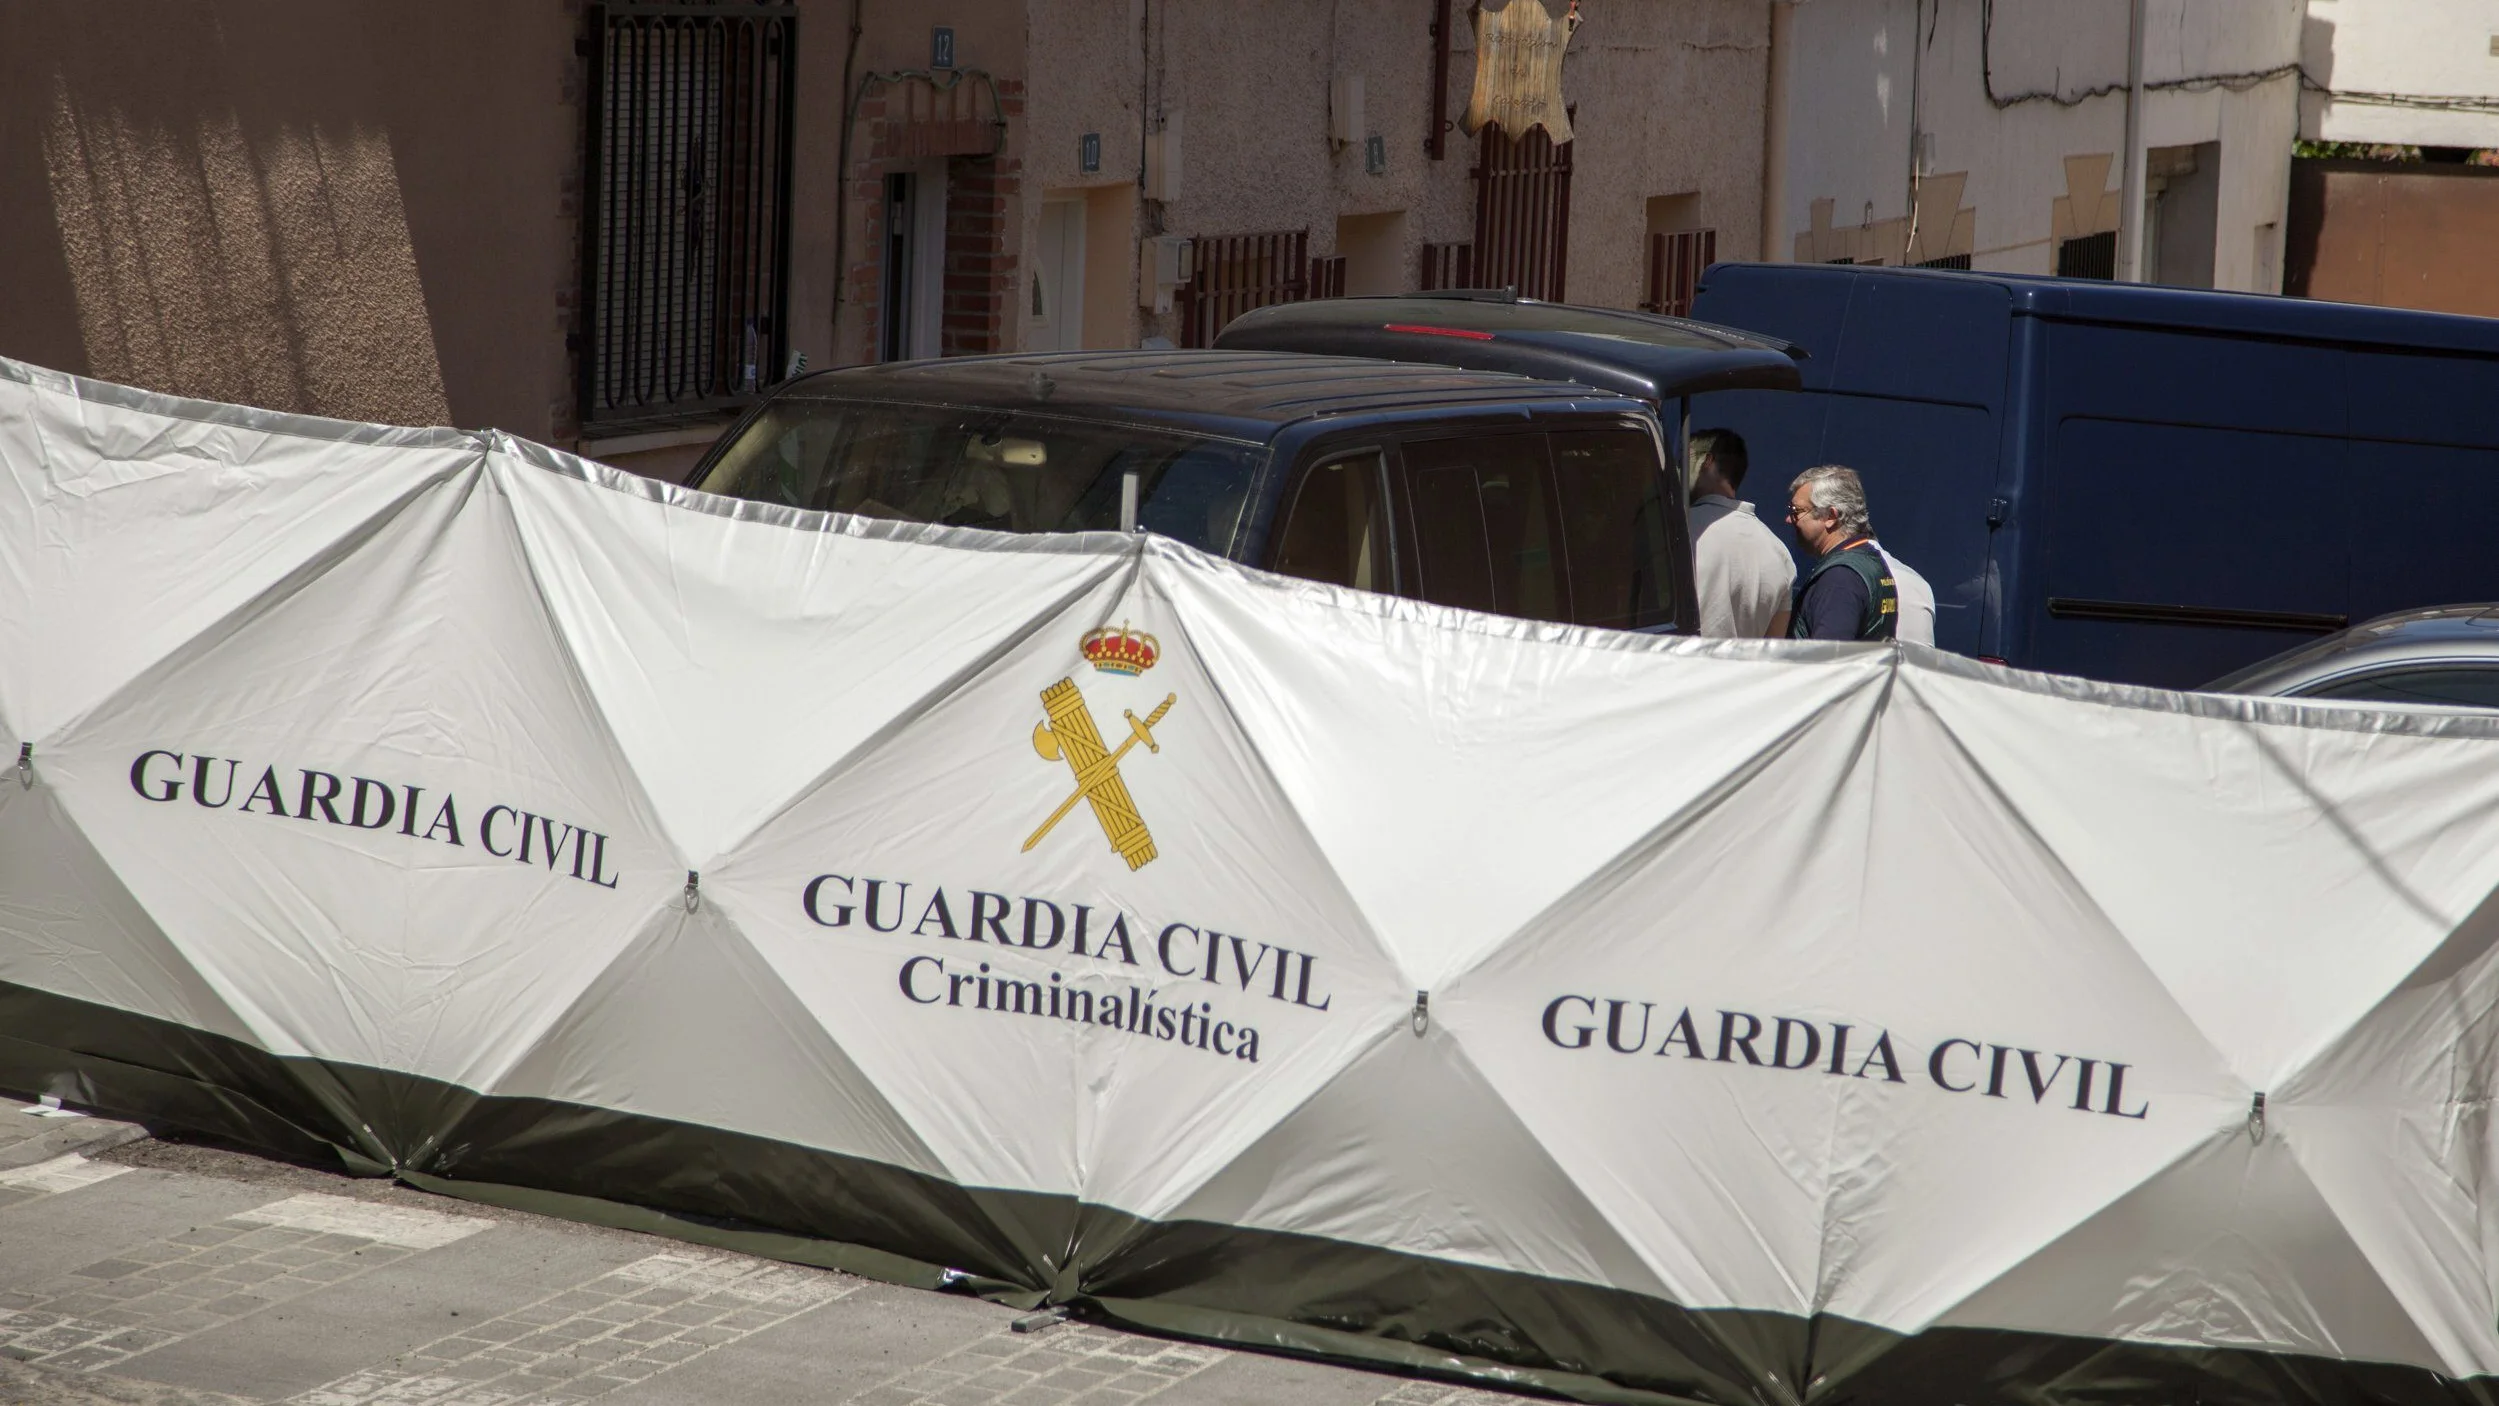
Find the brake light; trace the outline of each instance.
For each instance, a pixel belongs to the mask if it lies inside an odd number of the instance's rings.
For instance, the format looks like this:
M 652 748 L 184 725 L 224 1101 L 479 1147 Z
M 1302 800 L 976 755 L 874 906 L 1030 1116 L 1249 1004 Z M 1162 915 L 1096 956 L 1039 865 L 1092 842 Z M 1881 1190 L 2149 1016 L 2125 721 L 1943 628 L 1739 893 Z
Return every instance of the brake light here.
M 1385 324 L 1383 330 L 1390 332 L 1437 336 L 1484 341 L 1494 340 L 1494 334 L 1486 332 L 1415 324 Z

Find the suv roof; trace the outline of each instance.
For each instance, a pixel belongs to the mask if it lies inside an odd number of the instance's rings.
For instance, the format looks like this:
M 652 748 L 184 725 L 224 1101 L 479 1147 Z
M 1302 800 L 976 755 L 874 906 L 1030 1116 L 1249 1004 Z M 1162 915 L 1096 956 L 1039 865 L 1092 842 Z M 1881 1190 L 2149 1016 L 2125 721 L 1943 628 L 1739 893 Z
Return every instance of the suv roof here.
M 979 406 L 1166 426 L 1265 443 L 1284 425 L 1320 416 L 1450 407 L 1502 408 L 1536 404 L 1636 410 L 1581 384 L 1355 357 L 1216 350 L 1070 352 L 971 357 L 848 367 L 821 372 L 787 383 L 772 398 L 871 399 Z
M 1254 309 L 1231 322 L 1216 339 L 1217 347 L 1289 352 L 1349 354 L 1405 362 L 1423 362 L 1571 381 L 1652 402 L 1718 389 L 1799 389 L 1802 350 L 1775 338 L 1678 317 L 1520 299 L 1504 291 L 1465 290 L 1430 294 L 1309 300 Z

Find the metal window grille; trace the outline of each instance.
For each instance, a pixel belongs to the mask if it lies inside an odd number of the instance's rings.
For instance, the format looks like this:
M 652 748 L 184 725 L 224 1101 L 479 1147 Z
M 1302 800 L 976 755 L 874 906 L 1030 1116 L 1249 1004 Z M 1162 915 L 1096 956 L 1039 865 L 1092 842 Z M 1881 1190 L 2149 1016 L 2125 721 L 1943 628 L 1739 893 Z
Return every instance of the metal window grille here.
M 1425 243 L 1422 248 L 1419 288 L 1425 292 L 1476 287 L 1473 277 L 1473 245 L 1462 242 Z
M 1348 259 L 1343 255 L 1314 258 L 1310 261 L 1309 298 L 1337 298 L 1345 295 Z
M 1914 266 L 1922 268 L 1968 270 L 1972 268 L 1972 256 L 1968 254 L 1957 254 L 1920 262 Z
M 584 263 L 587 345 L 582 361 L 584 423 L 644 420 L 737 406 L 778 376 L 786 353 L 785 298 L 796 6 L 791 4 L 634 0 L 595 8 Z
M 1190 279 L 1177 295 L 1183 347 L 1202 348 L 1212 346 L 1215 336 L 1234 318 L 1254 308 L 1307 298 L 1312 264 L 1306 255 L 1307 230 L 1198 238 L 1192 241 Z
M 2056 274 L 2062 277 L 2114 280 L 2115 275 L 2116 233 L 2111 231 L 2061 241 L 2058 248 Z
M 1715 260 L 1715 230 L 1703 230 L 1650 234 L 1643 310 L 1674 316 L 1690 316 L 1702 272 Z
M 1476 277 L 1484 287 L 1512 287 L 1520 297 L 1557 301 L 1564 298 L 1572 143 L 1555 144 L 1541 126 L 1515 138 L 1489 125 L 1480 133 L 1476 177 L 1478 203 L 1474 244 Z

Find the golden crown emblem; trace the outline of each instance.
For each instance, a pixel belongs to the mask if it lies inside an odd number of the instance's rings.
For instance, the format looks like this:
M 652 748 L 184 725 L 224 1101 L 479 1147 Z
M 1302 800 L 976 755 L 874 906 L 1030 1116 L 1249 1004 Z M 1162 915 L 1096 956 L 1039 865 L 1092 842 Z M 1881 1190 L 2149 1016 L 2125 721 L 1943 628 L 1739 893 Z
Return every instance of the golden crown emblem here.
M 1149 634 L 1133 631 L 1124 623 L 1116 629 L 1097 629 L 1085 635 L 1081 642 L 1081 652 L 1098 671 L 1134 677 L 1153 667 L 1159 657 L 1159 642 Z

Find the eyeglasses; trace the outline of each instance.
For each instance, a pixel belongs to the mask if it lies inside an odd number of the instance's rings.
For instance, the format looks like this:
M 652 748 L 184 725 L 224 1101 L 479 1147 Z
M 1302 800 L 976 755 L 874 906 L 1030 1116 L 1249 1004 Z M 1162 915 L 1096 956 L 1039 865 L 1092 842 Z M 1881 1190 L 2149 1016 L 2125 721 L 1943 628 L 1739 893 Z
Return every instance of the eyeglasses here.
M 1802 517 L 1812 517 L 1829 510 L 1818 509 L 1809 503 L 1790 503 L 1785 519 L 1792 523 L 1797 521 Z

